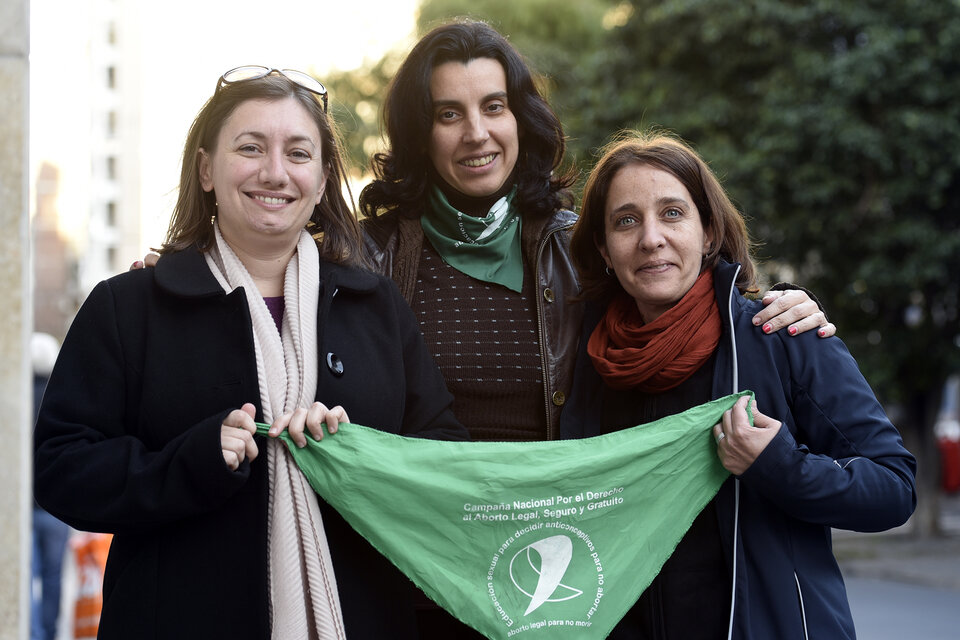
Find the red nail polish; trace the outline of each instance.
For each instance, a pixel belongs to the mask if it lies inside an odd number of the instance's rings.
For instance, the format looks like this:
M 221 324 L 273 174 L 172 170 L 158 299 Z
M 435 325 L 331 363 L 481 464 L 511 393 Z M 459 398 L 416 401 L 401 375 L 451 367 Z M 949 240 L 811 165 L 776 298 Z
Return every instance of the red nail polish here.
M 823 329 L 819 329 L 818 332 L 818 336 L 822 338 L 823 337 L 825 337 L 826 333 L 827 332 Z
M 788 328 L 788 333 L 792 336 L 797 334 L 798 330 L 796 327 L 792 326 Z
M 769 323 L 763 324 L 762 331 L 765 333 L 769 334 L 772 330 L 772 325 Z

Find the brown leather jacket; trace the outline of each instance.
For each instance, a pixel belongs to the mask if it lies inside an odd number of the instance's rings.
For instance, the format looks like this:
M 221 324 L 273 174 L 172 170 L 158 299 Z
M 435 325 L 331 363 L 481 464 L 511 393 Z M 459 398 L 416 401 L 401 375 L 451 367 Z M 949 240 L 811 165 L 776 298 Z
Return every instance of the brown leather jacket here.
M 584 304 L 569 301 L 580 293 L 580 287 L 569 253 L 569 232 L 577 217 L 572 211 L 560 210 L 545 220 L 523 220 L 521 236 L 526 269 L 535 269 L 537 291 L 537 318 L 544 379 L 544 401 L 549 439 L 558 439 L 560 410 L 570 394 Z M 412 300 L 424 238 L 418 217 L 391 212 L 380 216 L 363 219 L 364 241 L 375 270 L 394 279 L 408 303 Z

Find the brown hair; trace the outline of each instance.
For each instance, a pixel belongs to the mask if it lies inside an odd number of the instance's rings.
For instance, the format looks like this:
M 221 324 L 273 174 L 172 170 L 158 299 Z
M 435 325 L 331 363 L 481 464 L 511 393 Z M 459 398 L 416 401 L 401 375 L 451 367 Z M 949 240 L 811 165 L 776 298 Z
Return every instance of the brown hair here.
M 601 157 L 589 175 L 584 188 L 580 214 L 571 238 L 571 255 L 580 277 L 585 299 L 608 299 L 622 289 L 617 279 L 606 274 L 605 263 L 596 245 L 605 238 L 605 209 L 611 183 L 620 169 L 633 164 L 645 164 L 667 172 L 677 178 L 689 192 L 699 212 L 703 227 L 713 229 L 714 241 L 704 260 L 703 269 L 713 268 L 720 258 L 743 265 L 735 282 L 740 292 L 757 291 L 757 272 L 752 257 L 752 244 L 742 215 L 733 204 L 709 167 L 691 147 L 667 133 L 656 131 L 650 132 L 624 131 L 604 147 Z
M 200 183 L 199 166 L 199 149 L 214 151 L 223 124 L 240 105 L 250 100 L 277 101 L 292 97 L 305 108 L 317 125 L 321 138 L 321 154 L 327 175 L 324 193 L 320 203 L 315 207 L 307 226 L 317 240 L 321 255 L 324 259 L 343 264 L 363 265 L 365 260 L 360 229 L 353 209 L 344 197 L 344 188 L 350 196 L 338 133 L 314 94 L 281 75 L 276 74 L 224 85 L 207 101 L 191 125 L 184 148 L 178 197 L 160 254 L 178 251 L 194 246 L 204 250 L 213 243 L 214 235 L 210 220 L 216 213 L 215 193 L 204 191 Z

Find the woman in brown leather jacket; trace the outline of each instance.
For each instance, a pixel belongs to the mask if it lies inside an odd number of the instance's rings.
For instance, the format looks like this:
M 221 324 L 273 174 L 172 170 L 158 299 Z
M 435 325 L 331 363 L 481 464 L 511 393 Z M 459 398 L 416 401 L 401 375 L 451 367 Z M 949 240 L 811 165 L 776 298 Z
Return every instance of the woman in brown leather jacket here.
M 454 412 L 475 440 L 544 440 L 557 438 L 560 413 L 570 391 L 582 317 L 582 304 L 571 301 L 581 292 L 569 254 L 569 231 L 576 219 L 569 190 L 576 176 L 561 168 L 566 143 L 561 123 L 538 90 L 526 62 L 501 34 L 483 22 L 460 21 L 436 27 L 416 44 L 393 79 L 384 102 L 383 126 L 390 149 L 373 157 L 375 180 L 364 188 L 359 199 L 366 245 L 376 269 L 393 278 L 416 315 L 428 346 L 454 396 Z M 827 336 L 834 330 L 804 292 L 773 294 L 764 302 L 777 301 L 756 316 L 755 324 L 768 333 L 789 325 L 795 334 L 825 324 Z M 438 609 L 425 606 L 419 613 L 422 638 L 478 637 Z
M 384 103 L 383 124 L 390 149 L 373 157 L 374 179 L 359 196 L 366 245 L 377 270 L 392 277 L 418 317 L 428 345 L 455 397 L 454 411 L 476 440 L 543 440 L 556 438 L 560 411 L 569 393 L 582 312 L 581 305 L 570 301 L 581 292 L 568 251 L 568 232 L 575 220 L 569 188 L 576 176 L 561 168 L 565 146 L 562 125 L 536 87 L 529 67 L 503 36 L 483 22 L 465 21 L 442 25 L 424 36 L 414 47 L 393 79 Z M 790 325 L 801 332 L 827 323 L 807 294 L 796 292 L 764 310 L 756 321 L 768 332 Z

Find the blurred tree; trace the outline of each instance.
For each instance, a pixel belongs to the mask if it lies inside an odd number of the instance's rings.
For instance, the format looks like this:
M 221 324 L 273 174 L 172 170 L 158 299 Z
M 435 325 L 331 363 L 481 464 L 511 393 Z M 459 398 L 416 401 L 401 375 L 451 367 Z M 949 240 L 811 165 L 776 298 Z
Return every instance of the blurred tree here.
M 371 66 L 349 71 L 335 71 L 324 77 L 324 82 L 330 93 L 330 111 L 336 121 L 349 156 L 345 161 L 361 175 L 370 172 L 369 159 L 383 144 L 380 138 L 379 122 L 382 99 L 387 87 L 402 59 L 402 52 L 392 51 Z
M 754 236 L 763 241 L 761 255 L 777 257 L 765 265 L 772 278 L 801 282 L 817 292 L 880 398 L 898 413 L 898 424 L 921 459 L 922 508 L 935 503 L 936 466 L 931 433 L 944 380 L 960 367 L 960 83 L 960 0 L 861 0 L 853 3 L 830 0 L 635 0 L 622 6 L 630 15 L 584 62 L 581 77 L 593 79 L 572 106 L 587 142 L 597 144 L 618 128 L 661 126 L 676 132 L 703 152 L 749 217 Z M 920 510 L 917 520 L 922 533 L 936 531 L 935 509 Z
M 418 36 L 447 21 L 460 17 L 483 20 L 508 37 L 530 64 L 555 110 L 563 118 L 575 91 L 579 65 L 584 52 L 599 49 L 607 33 L 602 26 L 605 16 L 618 5 L 618 0 L 583 0 L 571 3 L 558 3 L 552 0 L 424 0 L 420 6 L 417 23 Z M 371 67 L 329 74 L 325 79 L 332 96 L 331 108 L 343 134 L 354 166 L 363 171 L 369 171 L 368 159 L 381 144 L 379 122 L 382 99 L 390 80 L 408 51 L 393 51 Z M 574 144 L 570 148 L 578 152 L 582 148 Z

